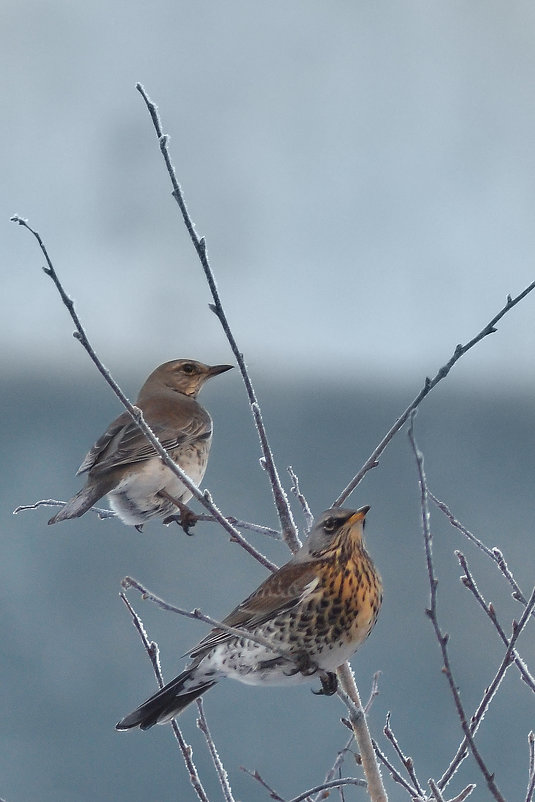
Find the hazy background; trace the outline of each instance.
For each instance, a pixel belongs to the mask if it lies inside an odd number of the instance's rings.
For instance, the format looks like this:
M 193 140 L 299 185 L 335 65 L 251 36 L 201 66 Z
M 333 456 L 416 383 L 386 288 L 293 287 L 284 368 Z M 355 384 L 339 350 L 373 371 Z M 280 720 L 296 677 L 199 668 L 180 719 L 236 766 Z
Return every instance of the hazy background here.
M 207 307 L 211 298 L 174 203 L 148 113 L 133 85 L 140 80 L 160 108 L 177 172 L 199 232 L 205 235 L 227 313 L 255 381 L 281 473 L 292 463 L 315 513 L 329 505 L 429 375 L 534 278 L 535 7 L 529 2 L 224 2 L 11 2 L 4 0 L 0 27 L 2 308 L 1 320 L 2 430 L 0 605 L 0 795 L 8 802 L 195 798 L 168 728 L 127 735 L 114 733 L 113 724 L 155 688 L 149 664 L 118 595 L 121 576 L 129 573 L 172 602 L 222 616 L 264 577 L 264 572 L 214 527 L 199 524 L 193 538 L 152 523 L 143 534 L 93 516 L 47 529 L 47 509 L 12 518 L 12 507 L 46 497 L 65 498 L 80 486 L 73 475 L 87 449 L 120 409 L 71 333 L 73 326 L 49 279 L 39 271 L 43 261 L 31 235 L 7 221 L 16 212 L 38 229 L 97 350 L 131 398 L 155 364 L 183 355 L 215 363 L 232 358 L 217 321 Z M 527 594 L 533 583 L 533 370 L 535 298 L 528 298 L 504 319 L 497 332 L 465 357 L 423 406 L 416 425 L 432 488 L 468 527 L 502 549 Z M 385 605 L 377 630 L 353 663 L 365 698 L 375 670 L 384 672 L 369 724 L 379 740 L 387 709 L 404 751 L 413 754 L 421 780 L 441 774 L 460 737 L 429 623 L 414 462 L 403 432 L 350 502 L 371 504 L 367 540 L 386 581 Z M 338 701 L 312 698 L 308 689 L 259 690 L 228 682 L 205 697 L 209 721 L 238 799 L 268 797 L 238 766 L 256 768 L 288 799 L 321 779 L 346 739 Z M 484 593 L 495 602 L 507 628 L 518 611 L 493 571 L 436 515 L 433 519 L 443 618 L 467 709 L 472 710 L 502 657 L 496 636 L 459 583 L 455 547 L 469 554 Z M 203 393 L 217 430 L 206 483 L 224 512 L 275 526 L 275 516 L 238 374 L 215 380 Z M 505 794 L 517 799 L 527 785 L 527 731 L 533 727 L 533 700 L 512 671 L 481 729 L 481 746 Z M 160 647 L 166 679 L 181 669 L 180 655 L 206 630 L 158 610 L 130 595 Z M 181 719 L 206 786 L 215 800 L 217 784 L 191 710 Z M 288 557 L 282 546 L 252 537 L 278 563 Z M 519 650 L 533 667 L 533 640 L 523 639 Z M 476 768 L 468 765 L 461 779 L 480 781 Z

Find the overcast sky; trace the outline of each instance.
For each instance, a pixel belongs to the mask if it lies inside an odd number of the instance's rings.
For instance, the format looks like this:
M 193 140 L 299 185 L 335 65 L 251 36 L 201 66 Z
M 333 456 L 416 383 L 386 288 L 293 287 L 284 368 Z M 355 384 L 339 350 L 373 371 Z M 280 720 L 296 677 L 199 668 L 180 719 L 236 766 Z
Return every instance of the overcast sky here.
M 159 106 L 176 168 L 198 231 L 206 237 L 214 271 L 239 343 L 253 369 L 316 372 L 333 365 L 337 376 L 422 377 L 440 367 L 458 342 L 469 340 L 506 302 L 535 278 L 535 8 L 531 2 L 456 1 L 334 2 L 294 0 L 204 2 L 120 0 L 83 3 L 3 0 L 0 63 L 3 86 L 1 199 L 3 301 L 0 328 L 4 367 L 93 370 L 71 335 L 72 326 L 48 279 L 39 271 L 43 260 L 29 234 L 7 221 L 14 212 L 28 218 L 44 237 L 56 267 L 102 357 L 113 371 L 138 370 L 142 375 L 167 358 L 189 356 L 212 362 L 228 361 L 230 355 L 216 319 L 208 310 L 209 294 L 172 198 L 149 116 L 134 86 L 140 80 Z M 458 381 L 474 377 L 523 384 L 534 382 L 535 293 L 505 319 L 499 331 L 458 367 Z

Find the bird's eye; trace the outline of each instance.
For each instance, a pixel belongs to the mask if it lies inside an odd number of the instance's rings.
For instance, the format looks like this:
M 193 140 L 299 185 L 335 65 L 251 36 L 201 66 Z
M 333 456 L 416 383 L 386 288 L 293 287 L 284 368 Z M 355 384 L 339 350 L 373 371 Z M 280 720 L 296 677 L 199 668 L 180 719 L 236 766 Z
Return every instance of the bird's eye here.
M 332 533 L 335 530 L 336 526 L 336 522 L 335 518 L 331 517 L 330 517 L 328 518 L 327 518 L 323 525 L 324 531 L 328 534 Z
M 195 367 L 192 363 L 187 363 L 182 366 L 182 368 L 183 372 L 189 375 L 193 374 L 195 371 Z

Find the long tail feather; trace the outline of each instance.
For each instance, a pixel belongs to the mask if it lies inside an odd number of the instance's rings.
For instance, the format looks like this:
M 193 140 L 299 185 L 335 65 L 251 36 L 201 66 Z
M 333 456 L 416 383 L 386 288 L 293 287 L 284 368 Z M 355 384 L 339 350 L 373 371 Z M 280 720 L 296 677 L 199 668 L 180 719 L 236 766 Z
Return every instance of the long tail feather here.
M 102 497 L 103 493 L 98 486 L 89 487 L 85 486 L 76 495 L 67 502 L 65 506 L 48 521 L 49 525 L 54 524 L 60 521 L 82 516 L 86 512 Z
M 116 724 L 116 730 L 125 730 L 140 726 L 143 731 L 158 723 L 163 724 L 180 714 L 184 708 L 215 684 L 215 680 L 210 681 L 204 678 L 196 685 L 193 676 L 197 666 L 192 666 L 147 700 L 135 710 Z M 193 687 L 185 688 L 186 684 Z

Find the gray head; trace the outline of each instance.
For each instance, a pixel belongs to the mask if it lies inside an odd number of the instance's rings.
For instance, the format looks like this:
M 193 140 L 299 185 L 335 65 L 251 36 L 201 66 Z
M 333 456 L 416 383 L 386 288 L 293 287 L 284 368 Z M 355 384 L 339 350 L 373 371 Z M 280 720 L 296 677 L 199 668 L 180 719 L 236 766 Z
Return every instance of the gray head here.
M 364 506 L 358 510 L 336 507 L 326 510 L 316 519 L 307 539 L 295 557 L 296 561 L 303 561 L 325 557 L 332 555 L 345 545 L 356 547 L 363 545 L 363 532 L 366 515 L 371 507 Z

